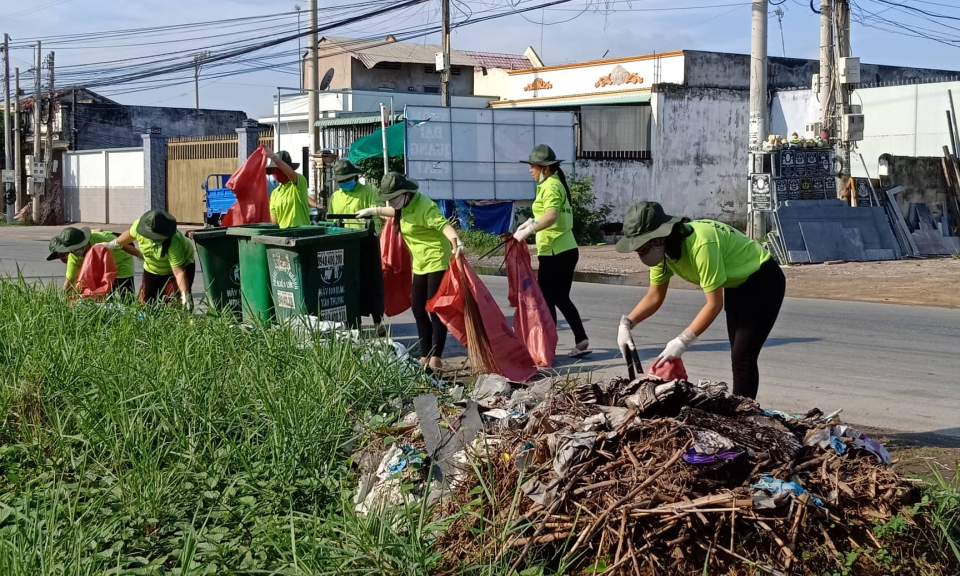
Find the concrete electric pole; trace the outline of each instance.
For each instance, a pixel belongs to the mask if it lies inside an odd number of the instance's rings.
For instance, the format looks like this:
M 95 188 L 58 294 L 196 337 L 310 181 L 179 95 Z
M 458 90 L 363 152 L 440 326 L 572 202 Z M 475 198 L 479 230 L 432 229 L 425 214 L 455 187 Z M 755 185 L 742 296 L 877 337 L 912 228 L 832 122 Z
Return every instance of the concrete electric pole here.
M 53 133 L 54 119 L 57 102 L 55 93 L 54 74 L 54 57 L 55 53 L 52 50 L 48 55 L 47 59 L 48 75 L 48 94 L 49 92 L 48 110 L 46 124 L 46 140 L 44 154 L 44 161 L 48 168 L 53 158 Z
M 767 44 L 768 0 L 753 0 L 752 7 L 751 41 L 750 92 L 749 144 L 750 150 L 760 150 L 763 142 L 768 133 L 767 106 Z M 750 225 L 751 237 L 758 240 L 765 235 L 765 213 L 755 210 L 751 207 L 751 216 Z
M 10 111 L 9 44 L 9 35 L 3 34 L 3 86 L 4 96 L 3 111 L 4 147 L 5 163 L 3 167 L 5 171 L 13 170 L 14 166 L 12 146 L 12 137 Z M 15 217 L 15 195 L 12 184 L 5 181 L 3 182 L 5 213 L 7 222 L 13 222 Z
M 320 151 L 320 129 L 316 125 L 319 118 L 319 84 L 318 25 L 317 0 L 309 0 L 309 25 L 310 29 L 309 42 L 310 59 L 308 105 L 308 128 L 311 135 L 309 149 L 309 187 L 314 199 L 319 199 L 318 174 L 316 157 Z
M 199 76 L 200 70 L 205 59 L 209 57 L 210 53 L 208 50 L 194 54 L 194 77 L 195 99 L 195 109 L 199 109 Z
M 447 107 L 451 106 L 451 98 L 449 85 L 451 72 L 450 39 L 450 8 L 449 4 L 450 0 L 441 0 L 442 8 L 442 39 L 443 67 L 441 73 L 441 105 Z
M 820 33 L 820 60 L 819 83 L 820 129 L 827 132 L 828 136 L 833 136 L 832 130 L 833 124 L 833 111 L 832 102 L 834 71 L 834 45 L 832 29 L 832 5 L 831 0 L 821 0 Z
M 41 115 L 41 101 L 42 97 L 41 86 L 42 63 L 41 54 L 41 42 L 38 41 L 35 46 L 34 92 L 33 137 L 33 143 L 32 158 L 34 163 L 42 162 Z M 33 178 L 32 187 L 30 191 L 32 204 L 32 218 L 36 223 L 39 212 L 39 198 L 42 188 L 42 182 L 38 182 L 36 178 Z
M 15 175 L 15 188 L 16 200 L 15 211 L 18 212 L 22 209 L 25 202 L 25 195 L 22 188 L 23 168 L 23 158 L 21 149 L 22 135 L 22 129 L 20 107 L 20 81 L 19 68 L 15 68 L 14 103 L 14 153 Z

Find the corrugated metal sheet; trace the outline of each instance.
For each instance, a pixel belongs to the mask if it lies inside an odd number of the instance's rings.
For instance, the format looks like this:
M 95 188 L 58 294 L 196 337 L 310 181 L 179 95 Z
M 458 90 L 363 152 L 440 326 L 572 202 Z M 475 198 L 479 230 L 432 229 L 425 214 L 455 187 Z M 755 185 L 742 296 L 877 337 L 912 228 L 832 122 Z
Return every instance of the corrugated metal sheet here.
M 319 46 L 320 57 L 324 56 L 324 45 L 332 45 L 351 54 L 359 60 L 369 69 L 382 62 L 410 63 L 421 64 L 434 64 L 436 60 L 436 53 L 443 49 L 438 45 L 403 42 L 390 42 L 383 40 L 374 40 L 327 36 L 322 39 Z M 478 62 L 461 51 L 451 50 L 451 65 L 459 66 L 480 67 Z
M 464 51 L 464 53 L 478 62 L 483 68 L 494 69 L 517 70 L 523 70 L 533 68 L 532 64 L 524 55 L 469 51 Z
M 363 116 L 349 116 L 327 119 L 323 119 L 316 121 L 315 126 L 320 127 L 345 126 L 349 126 L 371 124 L 375 124 L 379 125 L 381 122 L 381 115 L 365 115 Z M 403 114 L 395 114 L 393 121 L 397 122 L 403 119 Z

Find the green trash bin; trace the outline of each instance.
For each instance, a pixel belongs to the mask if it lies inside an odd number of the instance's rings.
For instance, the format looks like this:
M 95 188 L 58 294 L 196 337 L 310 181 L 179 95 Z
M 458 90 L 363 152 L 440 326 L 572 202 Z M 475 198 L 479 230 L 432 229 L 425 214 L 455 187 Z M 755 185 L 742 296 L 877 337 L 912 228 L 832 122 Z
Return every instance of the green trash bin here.
M 275 232 L 264 233 L 252 239 L 254 243 L 264 245 L 266 250 L 270 282 L 277 320 L 283 320 L 306 314 L 328 321 L 341 322 L 349 326 L 360 326 L 359 270 L 360 244 L 369 234 L 365 231 L 357 231 L 325 226 L 290 228 Z
M 232 238 L 237 245 L 240 266 L 239 267 L 240 294 L 238 310 L 241 310 L 243 319 L 248 322 L 260 321 L 270 322 L 273 315 L 273 303 L 270 286 L 265 245 L 252 242 L 252 238 L 258 235 L 281 230 L 277 224 L 250 224 L 231 227 L 227 230 L 227 235 Z
M 235 238 L 228 236 L 228 228 L 224 227 L 207 228 L 192 231 L 192 237 L 195 243 L 202 268 L 205 294 L 210 305 L 218 310 L 232 312 L 240 316 L 240 281 L 238 248 Z
M 348 229 L 364 231 L 367 235 L 360 243 L 359 275 L 360 279 L 360 316 L 370 316 L 375 319 L 382 319 L 384 310 L 384 290 L 379 236 L 377 234 L 374 219 L 358 219 L 345 214 L 332 214 L 327 216 L 339 227 L 347 227 Z

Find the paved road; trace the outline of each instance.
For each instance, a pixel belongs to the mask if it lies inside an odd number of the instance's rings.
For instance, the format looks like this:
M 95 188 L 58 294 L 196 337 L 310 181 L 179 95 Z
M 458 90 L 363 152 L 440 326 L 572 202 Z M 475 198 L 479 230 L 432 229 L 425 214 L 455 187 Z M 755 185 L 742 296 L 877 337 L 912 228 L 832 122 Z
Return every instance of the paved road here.
M 760 360 L 761 384 L 759 400 L 767 407 L 799 411 L 815 407 L 828 411 L 842 407 L 846 420 L 879 428 L 916 433 L 932 432 L 960 438 L 960 310 L 805 299 L 788 299 Z M 583 315 L 595 353 L 584 361 L 572 363 L 563 358 L 557 371 L 591 373 L 596 378 L 605 378 L 625 372 L 615 348 L 616 326 L 621 314 L 635 304 L 643 294 L 643 288 L 577 283 L 572 294 Z M 61 281 L 63 264 L 45 261 L 47 240 L 58 230 L 0 227 L 0 273 L 15 273 L 18 265 L 26 278 Z M 658 314 L 634 330 L 644 367 L 693 317 L 703 301 L 701 293 L 674 289 Z M 729 346 L 722 314 L 716 323 L 683 358 L 690 377 L 730 381 Z M 484 277 L 485 282 L 508 314 L 505 277 Z M 416 334 L 411 315 L 407 313 L 393 320 L 393 332 L 404 339 Z M 560 350 L 572 347 L 572 334 L 561 321 Z M 464 350 L 451 337 L 447 356 L 464 355 Z

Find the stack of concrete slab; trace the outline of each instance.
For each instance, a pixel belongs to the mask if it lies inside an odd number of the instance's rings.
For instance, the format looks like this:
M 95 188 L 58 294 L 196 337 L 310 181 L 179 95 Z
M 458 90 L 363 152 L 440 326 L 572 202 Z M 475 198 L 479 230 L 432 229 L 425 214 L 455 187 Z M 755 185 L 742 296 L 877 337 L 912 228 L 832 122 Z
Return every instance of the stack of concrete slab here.
M 784 263 L 819 263 L 838 260 L 872 261 L 897 259 L 901 257 L 900 248 L 892 232 L 887 214 L 882 207 L 850 207 L 844 200 L 803 200 L 784 202 L 777 210 L 774 217 L 775 227 L 771 235 L 771 243 Z

